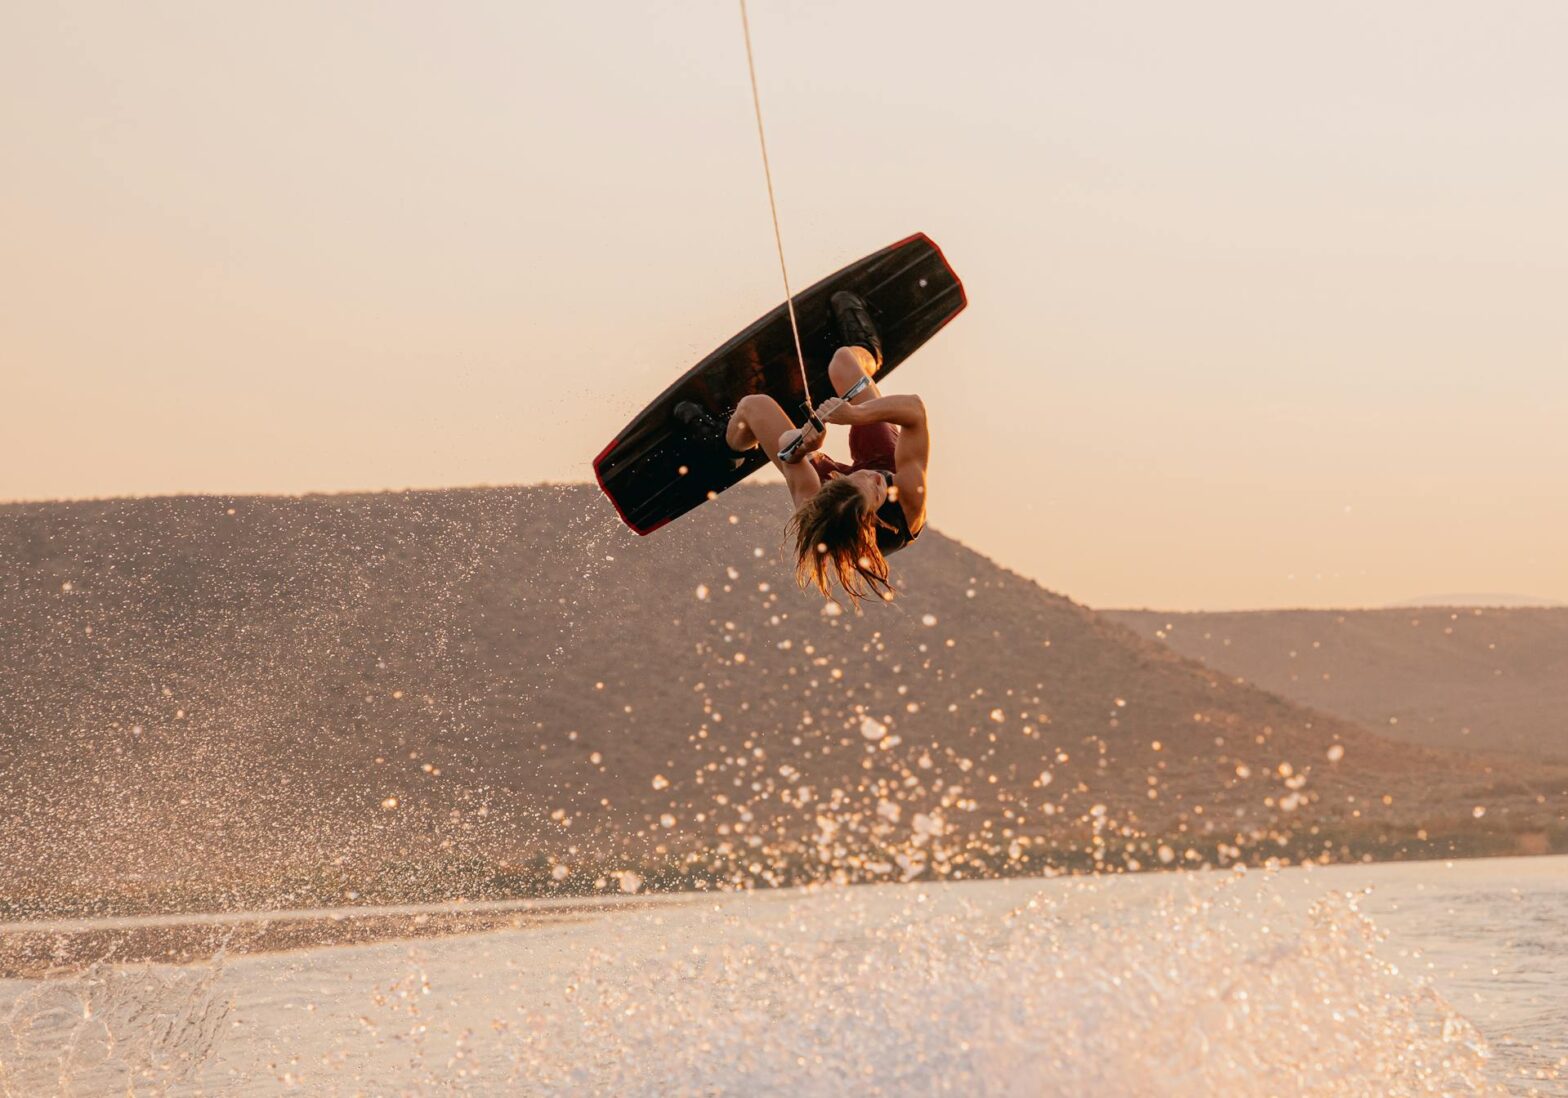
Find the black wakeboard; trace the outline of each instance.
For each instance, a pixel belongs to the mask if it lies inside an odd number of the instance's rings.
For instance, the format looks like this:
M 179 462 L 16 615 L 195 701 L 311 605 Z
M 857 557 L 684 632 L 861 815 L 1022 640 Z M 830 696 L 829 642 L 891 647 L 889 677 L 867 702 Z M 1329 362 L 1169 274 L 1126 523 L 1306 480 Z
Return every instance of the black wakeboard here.
M 695 401 L 716 414 L 728 413 L 746 394 L 761 393 L 773 396 L 798 422 L 805 395 L 786 306 L 781 304 L 696 364 L 628 424 L 593 461 L 598 483 L 629 527 L 644 536 L 719 494 L 769 462 L 760 449 L 749 452 L 737 463 L 688 438 L 672 415 L 678 402 Z M 819 401 L 833 392 L 827 367 L 839 343 L 829 304 L 832 293 L 850 289 L 864 298 L 881 337 L 884 361 L 875 378 L 882 379 L 959 313 L 968 304 L 963 286 L 937 246 L 923 234 L 916 234 L 855 262 L 795 295 L 795 310 L 811 391 Z

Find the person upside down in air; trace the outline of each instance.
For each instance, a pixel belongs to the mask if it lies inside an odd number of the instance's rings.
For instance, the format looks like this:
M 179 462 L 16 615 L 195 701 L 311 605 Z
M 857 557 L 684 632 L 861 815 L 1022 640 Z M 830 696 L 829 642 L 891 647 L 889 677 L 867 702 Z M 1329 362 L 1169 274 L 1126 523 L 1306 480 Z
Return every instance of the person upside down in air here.
M 794 543 L 797 582 L 833 599 L 833 580 L 855 601 L 868 597 L 892 598 L 887 557 L 917 539 L 926 521 L 929 431 L 924 401 L 915 394 L 882 395 L 871 378 L 881 366 L 881 342 L 862 298 L 840 291 L 830 301 L 843 342 L 830 361 L 829 373 L 836 395 L 815 408 L 818 421 L 849 426 L 850 464 L 842 464 L 820 453 L 827 432 L 810 422 L 798 429 L 774 397 L 758 394 L 744 396 L 725 423 L 692 402 L 677 405 L 674 416 L 694 435 L 737 454 L 760 447 L 782 473 L 796 511 L 787 528 Z

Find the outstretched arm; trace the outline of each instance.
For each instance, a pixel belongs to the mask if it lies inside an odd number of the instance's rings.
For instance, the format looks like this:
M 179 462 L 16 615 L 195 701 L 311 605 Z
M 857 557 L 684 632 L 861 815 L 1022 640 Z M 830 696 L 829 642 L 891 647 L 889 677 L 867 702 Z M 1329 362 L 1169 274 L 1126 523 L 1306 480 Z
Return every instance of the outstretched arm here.
M 926 474 L 930 450 L 930 433 L 924 404 L 920 397 L 909 395 L 916 407 L 906 426 L 902 424 L 895 450 L 895 474 L 894 483 L 911 532 L 918 535 L 926 522 L 927 481 Z
M 926 430 L 926 412 L 923 400 L 917 394 L 893 394 L 853 403 L 839 402 L 822 416 L 829 422 L 851 425 L 888 422 L 907 430 Z
M 804 460 L 792 463 L 785 463 L 778 458 L 778 451 L 790 441 L 790 432 L 785 432 L 771 448 L 765 447 L 774 465 L 782 472 L 795 507 L 798 508 L 817 494 L 821 487 L 821 479 L 814 465 L 809 461 Z

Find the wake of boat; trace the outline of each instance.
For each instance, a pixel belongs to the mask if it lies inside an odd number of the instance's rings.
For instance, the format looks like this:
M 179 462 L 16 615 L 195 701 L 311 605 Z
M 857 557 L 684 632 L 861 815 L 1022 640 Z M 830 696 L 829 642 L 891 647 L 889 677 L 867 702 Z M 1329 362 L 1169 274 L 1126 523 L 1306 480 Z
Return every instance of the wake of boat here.
M 1257 873 L 843 888 L 739 895 L 611 913 L 586 921 L 452 938 L 251 957 L 187 968 L 91 969 L 77 977 L 34 984 L 11 1002 L 0 1030 L 0 1073 L 7 1094 L 280 1092 L 355 1093 L 1042 1095 L 1367 1095 L 1488 1092 L 1486 1042 L 1439 995 L 1380 955 L 1377 931 L 1349 895 Z
M 639 960 L 613 949 L 597 949 L 558 984 L 559 993 L 530 1008 L 511 1078 L 548 1090 L 648 1094 L 1328 1094 L 1484 1092 L 1485 1044 L 1471 1026 L 1432 990 L 1411 981 L 1376 954 L 1377 931 L 1344 894 L 1293 907 L 1277 895 L 1229 880 L 1160 888 L 1158 897 L 1118 896 L 1117 882 L 1037 895 L 1002 912 L 967 898 L 987 890 L 1021 891 L 1008 885 L 850 890 L 796 903 L 785 921 L 761 927 L 733 920 L 719 936 L 672 934 L 666 946 Z

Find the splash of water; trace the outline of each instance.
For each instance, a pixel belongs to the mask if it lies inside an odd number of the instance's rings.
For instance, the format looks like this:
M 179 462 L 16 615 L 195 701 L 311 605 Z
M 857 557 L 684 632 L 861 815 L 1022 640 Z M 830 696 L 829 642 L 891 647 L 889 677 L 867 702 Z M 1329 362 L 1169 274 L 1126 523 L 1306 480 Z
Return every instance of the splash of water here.
M 996 920 L 965 904 L 924 917 L 939 889 L 876 889 L 824 894 L 802 903 L 778 932 L 759 933 L 738 923 L 708 942 L 681 940 L 641 961 L 599 950 L 562 984 L 562 997 L 534 1006 L 513 1077 L 549 1093 L 683 1094 L 1208 1095 L 1486 1093 L 1487 1046 L 1473 1028 L 1431 989 L 1407 979 L 1375 953 L 1376 931 L 1345 895 L 1331 895 L 1301 912 L 1262 892 L 1224 885 L 1169 890 L 1151 905 L 1118 901 L 1094 886 L 1095 902 L 1085 905 L 1040 893 Z M 867 893 L 883 893 L 881 905 L 863 906 Z
M 278 1092 L 293 1088 L 329 1092 L 586 1094 L 1203 1095 L 1498 1093 L 1487 1043 L 1438 993 L 1394 964 L 1352 895 L 1327 894 L 1309 878 L 1256 873 L 827 888 L 722 897 L 466 938 L 248 959 L 227 970 L 222 997 L 213 990 L 219 969 L 92 969 L 77 978 L 34 986 L 11 1006 L 0 1030 L 3 1094 Z M 221 1041 L 230 1016 L 251 1036 Z

